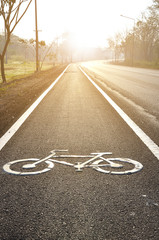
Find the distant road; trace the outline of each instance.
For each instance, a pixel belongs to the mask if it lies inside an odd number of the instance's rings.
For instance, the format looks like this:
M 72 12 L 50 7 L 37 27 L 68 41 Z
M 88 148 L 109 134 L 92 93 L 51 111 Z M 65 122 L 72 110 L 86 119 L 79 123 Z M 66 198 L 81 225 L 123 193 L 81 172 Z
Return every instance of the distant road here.
M 129 113 L 134 120 L 139 121 L 141 126 L 150 132 L 158 130 L 159 133 L 159 70 L 154 70 L 148 69 L 127 67 L 123 66 L 119 66 L 108 64 L 104 61 L 94 61 L 82 63 L 82 65 L 89 75 L 95 79 L 98 85 L 100 83 L 102 87 L 108 91 L 111 96 L 113 95 L 117 102 L 119 104 Z M 159 145 L 159 137 L 156 136 L 155 139 Z M 150 129 L 150 124 L 152 129 L 154 130 Z M 146 122 L 146 127 L 144 126 Z

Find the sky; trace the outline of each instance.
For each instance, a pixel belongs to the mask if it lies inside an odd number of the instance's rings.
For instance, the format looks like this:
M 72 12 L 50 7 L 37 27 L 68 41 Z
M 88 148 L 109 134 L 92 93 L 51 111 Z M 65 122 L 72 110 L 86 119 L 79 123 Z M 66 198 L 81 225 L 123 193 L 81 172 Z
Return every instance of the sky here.
M 64 32 L 68 31 L 74 33 L 75 38 L 79 45 L 94 47 L 105 46 L 108 38 L 113 37 L 117 33 L 126 31 L 132 28 L 134 24 L 134 21 L 120 16 L 121 14 L 135 19 L 135 21 L 140 17 L 142 12 L 146 10 L 147 7 L 152 5 L 152 0 L 44 0 L 37 0 L 38 20 L 39 40 L 43 40 L 47 43 L 51 43 L 55 38 L 60 36 Z M 35 38 L 35 1 L 33 0 L 27 12 L 23 18 L 19 23 L 13 32 L 14 34 L 26 39 Z M 0 31 L 2 31 L 2 24 L 1 27 Z

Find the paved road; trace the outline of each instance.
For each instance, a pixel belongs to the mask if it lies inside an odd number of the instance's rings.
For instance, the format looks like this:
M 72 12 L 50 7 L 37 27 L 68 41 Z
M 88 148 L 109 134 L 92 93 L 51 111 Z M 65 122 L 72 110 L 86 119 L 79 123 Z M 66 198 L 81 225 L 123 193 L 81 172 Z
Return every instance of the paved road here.
M 97 83 L 101 85 L 109 94 L 131 117 L 134 121 L 138 123 L 142 129 L 146 132 L 153 138 L 155 142 L 159 144 L 159 135 L 154 133 L 159 132 L 159 70 L 144 69 L 140 68 L 135 68 L 120 66 L 111 65 L 104 61 L 94 61 L 82 63 L 82 65 L 92 78 L 96 79 Z
M 158 166 L 159 162 L 157 159 L 110 105 L 89 81 L 79 69 L 77 65 L 72 64 L 67 70 L 59 81 L 43 100 L 21 127 L 1 151 L 0 156 L 0 165 L 1 169 L 0 174 L 1 188 L 0 233 L 1 239 L 44 239 L 48 240 L 65 239 L 123 240 L 131 239 L 146 240 L 153 239 L 157 240 L 159 235 L 159 211 Z M 76 172 L 74 168 L 58 164 L 49 172 L 37 175 L 27 176 L 22 176 L 10 175 L 2 171 L 2 166 L 9 161 L 31 157 L 39 158 L 47 155 L 51 149 L 69 149 L 69 154 L 89 154 L 96 151 L 105 152 L 113 152 L 113 157 L 124 157 L 136 160 L 143 164 L 144 168 L 140 172 L 130 175 L 113 175 L 101 173 L 90 168 L 85 169 L 81 172 Z M 72 162 L 78 161 L 73 158 Z

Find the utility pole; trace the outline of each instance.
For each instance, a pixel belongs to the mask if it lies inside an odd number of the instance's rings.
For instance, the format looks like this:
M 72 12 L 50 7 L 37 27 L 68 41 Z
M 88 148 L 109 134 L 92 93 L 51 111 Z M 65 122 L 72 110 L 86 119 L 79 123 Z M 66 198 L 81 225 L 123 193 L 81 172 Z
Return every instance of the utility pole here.
M 35 0 L 35 26 L 36 40 L 36 70 L 38 73 L 39 69 L 39 63 L 38 48 L 38 31 L 37 16 L 37 1 Z

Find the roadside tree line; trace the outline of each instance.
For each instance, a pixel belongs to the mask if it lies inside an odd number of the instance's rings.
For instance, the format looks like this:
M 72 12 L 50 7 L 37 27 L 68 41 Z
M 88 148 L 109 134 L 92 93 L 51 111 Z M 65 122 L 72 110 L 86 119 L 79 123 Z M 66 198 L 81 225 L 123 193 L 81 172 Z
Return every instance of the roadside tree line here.
M 13 32 L 15 28 L 25 14 L 29 7 L 32 1 L 33 0 L 0 0 L 0 16 L 3 19 L 5 28 L 5 43 L 2 50 L 1 51 L 0 55 L 1 69 L 1 74 L 3 83 L 6 83 L 5 71 L 4 66 L 4 60 L 7 49 L 10 41 L 11 35 Z M 23 4 L 24 6 L 23 11 L 20 11 L 20 10 Z
M 159 0 L 154 0 L 153 5 L 148 8 L 146 12 L 142 13 L 142 14 L 141 18 L 136 21 L 133 28 L 129 32 L 123 33 L 118 33 L 112 38 L 108 39 L 108 43 L 110 48 L 115 51 L 114 52 L 115 56 L 115 61 L 116 61 L 120 58 L 121 54 L 124 55 L 125 62 L 132 65 L 136 62 L 152 62 L 157 65 L 158 63 L 159 65 Z
M 25 53 L 27 49 L 28 54 L 27 54 L 30 59 L 35 58 L 35 40 L 33 39 L 27 40 L 18 38 L 18 37 L 13 35 L 13 32 L 15 28 L 27 11 L 32 1 L 33 0 L 0 0 L 0 17 L 3 19 L 5 32 L 4 36 L 0 36 L 0 41 L 1 45 L 0 52 L 0 68 L 2 80 L 3 83 L 6 83 L 5 68 L 5 58 L 7 51 L 8 47 L 8 45 L 13 52 L 14 52 L 19 49 L 23 49 L 24 51 L 23 56 Z M 53 47 L 55 50 L 55 42 L 53 42 L 50 46 L 46 46 L 45 41 L 41 41 L 37 43 L 40 50 L 41 58 L 41 64 L 40 68 L 42 68 L 43 63 L 46 58 L 50 59 L 51 60 L 56 58 L 56 55 L 54 50 L 52 51 Z M 11 50 L 10 53 L 11 55 Z

